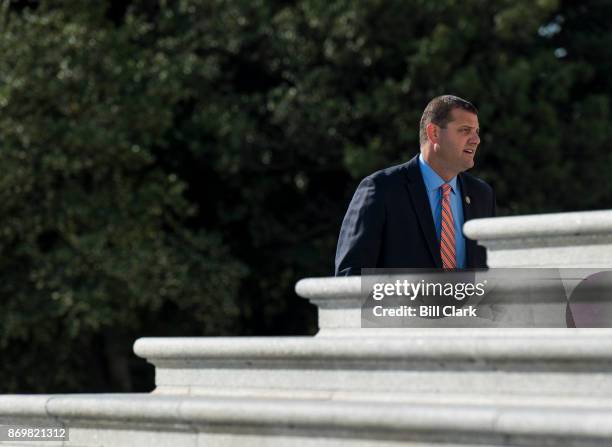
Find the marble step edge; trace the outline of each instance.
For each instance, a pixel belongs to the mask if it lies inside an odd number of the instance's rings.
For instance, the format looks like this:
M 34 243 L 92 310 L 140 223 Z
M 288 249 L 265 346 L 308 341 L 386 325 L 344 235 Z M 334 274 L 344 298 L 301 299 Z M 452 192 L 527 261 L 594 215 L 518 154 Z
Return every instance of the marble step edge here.
M 270 428 L 316 433 L 350 432 L 357 437 L 362 433 L 401 433 L 411 436 L 443 435 L 451 440 L 453 436 L 502 437 L 514 436 L 521 437 L 579 439 L 612 441 L 612 411 L 608 409 L 558 408 L 487 405 L 480 406 L 358 402 L 330 402 L 291 400 L 213 398 L 124 394 L 126 395 L 66 395 L 34 396 L 12 395 L 0 396 L 0 422 L 25 423 L 29 420 L 40 422 L 46 420 L 69 427 L 81 425 L 151 426 L 158 430 L 166 428 L 205 431 L 213 429 L 233 431 L 240 428 L 261 429 L 272 435 Z
M 602 266 L 580 267 L 572 268 L 568 267 L 556 269 L 551 267 L 537 269 L 516 267 L 498 268 L 477 273 L 478 280 L 496 280 L 495 287 L 496 296 L 503 293 L 518 299 L 523 292 L 531 294 L 531 301 L 534 293 L 542 293 L 546 296 L 557 290 L 558 286 L 564 283 L 576 284 L 591 275 L 604 271 L 610 272 L 612 267 L 604 262 Z M 369 291 L 374 281 L 370 276 L 351 276 L 347 277 L 315 277 L 299 279 L 294 288 L 297 295 L 309 300 L 321 308 L 335 307 L 340 308 L 360 308 L 366 301 L 368 294 L 363 292 L 366 285 Z M 450 280 L 460 273 L 449 274 L 444 272 L 404 273 L 395 273 L 379 274 L 380 280 L 391 282 L 396 279 L 406 279 L 416 283 L 425 278 L 432 279 L 437 276 L 441 282 Z M 526 304 L 533 301 L 522 302 L 519 298 L 520 303 Z M 553 277 L 545 278 L 555 272 Z
M 546 395 L 531 394 L 527 396 L 518 394 L 504 394 L 499 392 L 481 393 L 470 393 L 466 391 L 442 393 L 422 392 L 386 392 L 327 390 L 275 389 L 215 388 L 211 387 L 187 389 L 183 387 L 168 387 L 162 390 L 154 390 L 151 395 L 188 396 L 207 398 L 253 399 L 275 399 L 280 400 L 287 399 L 320 401 L 362 402 L 393 403 L 436 405 L 489 406 L 510 407 L 565 408 L 599 410 L 612 410 L 612 397 L 594 393 L 587 395 L 565 395 L 561 393 Z
M 472 330 L 469 335 L 457 336 L 450 332 L 445 336 L 406 335 L 385 338 L 373 337 L 213 337 L 140 338 L 134 343 L 134 351 L 137 355 L 153 363 L 192 360 L 234 362 L 258 360 L 289 362 L 294 361 L 354 361 L 361 363 L 384 361 L 401 361 L 419 359 L 437 361 L 469 360 L 538 361 L 580 362 L 585 361 L 610 363 L 612 359 L 612 329 L 539 331 L 520 329 L 511 336 L 507 330 L 501 335 L 488 332 L 493 336 L 484 336 L 482 331 Z
M 477 219 L 466 223 L 463 229 L 466 236 L 471 239 L 482 240 L 500 239 L 541 238 L 565 237 L 569 239 L 587 235 L 612 235 L 612 210 L 595 210 L 588 211 L 525 215 Z

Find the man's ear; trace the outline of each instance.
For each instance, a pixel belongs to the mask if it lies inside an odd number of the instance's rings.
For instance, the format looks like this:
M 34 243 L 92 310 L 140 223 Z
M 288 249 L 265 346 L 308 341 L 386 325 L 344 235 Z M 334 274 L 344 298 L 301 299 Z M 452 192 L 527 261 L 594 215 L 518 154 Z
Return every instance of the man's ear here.
M 439 127 L 435 124 L 430 122 L 426 127 L 426 131 L 429 142 L 430 141 L 434 144 L 438 144 L 439 132 Z

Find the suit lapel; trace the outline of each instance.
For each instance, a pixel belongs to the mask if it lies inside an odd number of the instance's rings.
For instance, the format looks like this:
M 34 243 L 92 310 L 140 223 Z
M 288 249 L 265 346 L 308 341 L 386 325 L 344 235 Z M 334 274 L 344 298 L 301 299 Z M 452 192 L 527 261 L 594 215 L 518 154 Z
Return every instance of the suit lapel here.
M 418 155 L 406 164 L 407 173 L 406 180 L 406 185 L 410 195 L 419 224 L 435 264 L 437 268 L 442 268 L 441 256 L 430 205 L 425 186 L 418 163 Z
M 461 202 L 462 204 L 464 220 L 464 223 L 468 221 L 473 218 L 474 214 L 473 209 L 473 204 L 469 203 L 467 199 L 469 196 L 470 202 L 474 199 L 471 197 L 463 175 L 459 173 L 458 180 L 459 180 L 462 198 Z M 476 246 L 476 241 L 464 237 L 465 238 L 466 258 L 466 268 L 472 268 L 474 264 L 473 259 L 474 253 Z

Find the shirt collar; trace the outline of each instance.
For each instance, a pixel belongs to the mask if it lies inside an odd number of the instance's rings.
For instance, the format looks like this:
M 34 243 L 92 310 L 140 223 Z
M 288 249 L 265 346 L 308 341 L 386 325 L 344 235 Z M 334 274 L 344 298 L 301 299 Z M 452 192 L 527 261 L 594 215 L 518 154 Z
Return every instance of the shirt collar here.
M 427 191 L 431 191 L 438 190 L 444 183 L 450 183 L 452 193 L 456 194 L 457 176 L 453 177 L 449 182 L 444 181 L 423 158 L 421 153 L 418 158 L 421 171 L 422 175 Z

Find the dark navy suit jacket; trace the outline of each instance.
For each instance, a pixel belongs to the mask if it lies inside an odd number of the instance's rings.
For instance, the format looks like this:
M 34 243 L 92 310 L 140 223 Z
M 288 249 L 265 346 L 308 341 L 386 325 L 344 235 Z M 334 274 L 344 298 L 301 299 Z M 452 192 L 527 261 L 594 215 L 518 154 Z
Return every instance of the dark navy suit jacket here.
M 363 268 L 442 268 L 439 244 L 436 234 L 430 205 L 418 161 L 417 156 L 406 163 L 379 171 L 365 178 L 357 188 L 343 221 L 338 242 L 335 263 L 335 276 L 360 275 Z M 495 196 L 493 190 L 486 182 L 466 173 L 460 173 L 458 177 L 462 198 L 464 221 L 477 218 L 495 216 Z M 466 238 L 466 268 L 486 268 L 486 250 L 475 242 Z

